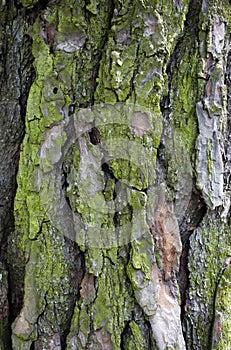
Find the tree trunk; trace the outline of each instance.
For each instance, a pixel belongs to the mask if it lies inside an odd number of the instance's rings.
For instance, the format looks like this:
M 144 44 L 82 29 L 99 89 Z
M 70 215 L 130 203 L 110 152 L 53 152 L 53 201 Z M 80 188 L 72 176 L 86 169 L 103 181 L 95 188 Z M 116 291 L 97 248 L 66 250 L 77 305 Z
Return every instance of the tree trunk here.
M 1 176 L 0 229 L 1 251 L 0 274 L 0 350 L 85 349 L 229 349 L 231 345 L 231 276 L 230 188 L 231 150 L 230 130 L 231 97 L 230 4 L 228 0 L 153 0 L 119 1 L 42 0 L 2 1 L 0 5 L 0 30 L 1 138 L 0 158 Z

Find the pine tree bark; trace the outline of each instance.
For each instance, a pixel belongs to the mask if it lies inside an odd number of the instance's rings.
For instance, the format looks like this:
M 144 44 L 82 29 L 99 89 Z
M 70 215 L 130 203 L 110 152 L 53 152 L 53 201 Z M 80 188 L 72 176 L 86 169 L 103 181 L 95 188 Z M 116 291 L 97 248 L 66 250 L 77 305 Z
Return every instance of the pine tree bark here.
M 0 53 L 1 115 L 0 180 L 1 184 L 0 217 L 1 258 L 0 265 L 0 350 L 81 349 L 225 349 L 231 348 L 231 330 L 230 235 L 231 103 L 230 4 L 228 0 L 164 0 L 110 1 L 94 0 L 40 1 L 34 0 L 2 1 L 0 5 Z

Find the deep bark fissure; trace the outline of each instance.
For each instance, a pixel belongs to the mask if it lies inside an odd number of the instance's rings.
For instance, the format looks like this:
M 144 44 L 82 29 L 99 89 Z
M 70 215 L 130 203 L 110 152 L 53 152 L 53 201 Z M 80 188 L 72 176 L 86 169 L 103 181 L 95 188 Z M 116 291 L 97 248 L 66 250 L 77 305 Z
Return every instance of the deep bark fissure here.
M 1 80 L 4 85 L 2 86 L 1 109 L 3 114 L 1 118 L 2 125 L 1 130 L 1 140 L 4 140 L 4 146 L 1 150 L 1 157 L 5 160 L 0 162 L 4 167 L 1 176 L 1 192 L 2 190 L 0 222 L 1 221 L 0 233 L 1 237 L 1 259 L 8 273 L 8 290 L 7 297 L 9 305 L 8 318 L 8 333 L 11 334 L 11 324 L 22 303 L 22 292 L 18 286 L 18 281 L 14 279 L 11 267 L 7 256 L 8 250 L 8 235 L 14 230 L 14 225 L 13 204 L 17 188 L 16 177 L 18 169 L 20 148 L 25 132 L 25 118 L 27 99 L 30 87 L 35 78 L 33 66 L 33 58 L 31 50 L 32 41 L 26 33 L 30 19 L 25 13 L 25 10 L 15 6 L 15 2 L 7 1 L 1 15 L 5 14 L 4 25 L 4 41 L 2 44 Z M 8 335 L 4 334 L 5 341 L 4 346 L 8 349 L 12 346 L 8 340 Z M 21 276 L 23 280 L 24 271 Z M 14 303 L 15 299 L 18 302 Z
M 202 197 L 199 193 L 193 193 L 190 201 L 189 206 L 185 214 L 184 220 L 180 223 L 180 229 L 182 245 L 182 253 L 180 259 L 180 266 L 179 270 L 178 281 L 180 289 L 181 301 L 181 319 L 183 330 L 183 334 L 186 335 L 186 330 L 184 326 L 184 321 L 186 313 L 187 315 L 187 310 L 186 306 L 190 284 L 190 274 L 188 268 L 189 257 L 190 243 L 190 237 L 198 226 L 199 226 L 203 219 L 206 213 L 207 209 Z
M 69 277 L 73 284 L 75 278 L 76 290 L 74 295 L 69 295 L 69 302 L 71 302 L 71 306 L 69 303 L 68 313 L 68 317 L 65 324 L 57 325 L 57 331 L 60 336 L 60 344 L 62 349 L 66 349 L 66 345 L 67 337 L 70 331 L 71 327 L 72 318 L 74 314 L 76 304 L 80 298 L 81 283 L 82 283 L 86 271 L 84 254 L 80 250 L 77 243 L 65 237 L 66 244 L 70 249 L 68 254 L 75 254 L 75 259 L 74 264 L 78 266 L 73 266 L 72 276 L 70 275 Z M 40 349 L 43 344 L 40 338 L 46 336 L 41 325 L 45 322 L 51 329 L 55 326 L 50 323 L 49 316 L 47 316 L 47 310 L 49 310 L 51 306 L 50 302 L 50 298 L 47 291 L 44 295 L 45 304 L 42 312 L 37 318 L 36 324 L 38 332 L 38 339 L 32 343 L 32 349 Z M 53 305 L 53 314 L 55 319 L 59 319 L 59 310 L 57 310 L 55 305 Z M 51 280 L 51 287 L 54 292 L 54 288 Z
M 142 331 L 146 338 L 146 345 L 145 349 L 151 350 L 155 350 L 157 348 L 153 341 L 151 325 L 149 321 L 146 318 L 144 314 L 142 309 L 140 308 L 139 304 L 135 304 L 132 312 L 130 320 L 125 322 L 124 328 L 121 334 L 121 338 L 120 349 L 123 350 L 128 349 L 127 341 L 132 335 L 130 324 L 132 322 L 139 324 L 142 330 Z M 139 346 L 139 343 L 135 345 Z
M 138 43 L 137 47 L 136 52 L 135 65 L 134 63 L 135 67 L 135 68 L 133 72 L 133 75 L 130 82 L 130 93 L 127 97 L 127 98 L 131 96 L 133 91 L 134 94 L 135 89 L 134 85 L 134 81 L 135 77 L 139 70 L 139 53 L 140 47 Z M 134 95 L 134 101 L 132 102 L 136 103 L 135 97 Z
M 76 86 L 76 91 L 74 92 L 73 99 L 73 105 L 79 107 L 77 108 L 82 108 L 86 107 L 93 106 L 95 102 L 95 98 L 94 95 L 98 85 L 97 80 L 99 72 L 100 67 L 100 63 L 105 50 L 104 49 L 106 46 L 108 41 L 109 35 L 111 28 L 114 10 L 115 7 L 114 0 L 109 0 L 108 5 L 107 3 L 108 9 L 108 16 L 105 31 L 101 37 L 101 41 L 99 45 L 96 50 L 96 53 L 93 54 L 92 61 L 93 62 L 92 67 L 91 75 L 88 87 L 90 91 L 89 93 L 89 97 L 88 101 L 79 104 L 78 101 L 77 94 L 81 93 L 80 89 Z M 90 25 L 90 20 L 91 16 L 95 16 L 87 9 L 87 3 L 85 3 L 85 16 Z M 87 47 L 87 43 L 83 45 L 83 50 L 88 51 L 90 47 Z M 79 67 L 76 69 L 78 73 Z M 80 77 L 81 75 L 81 69 L 80 71 Z
M 183 334 L 186 341 L 186 330 L 184 322 L 185 316 L 187 312 L 186 307 L 187 300 L 190 284 L 189 280 L 190 276 L 188 267 L 190 244 L 189 238 L 193 232 L 199 225 L 206 213 L 206 206 L 201 195 L 198 190 L 194 189 L 190 201 L 189 206 L 184 216 L 183 220 L 179 222 L 182 244 L 182 251 L 180 259 L 180 264 L 178 278 L 178 283 L 180 288 L 181 302 L 181 321 Z M 170 93 L 172 93 L 172 84 L 174 72 L 176 71 L 181 63 L 182 57 L 185 48 L 187 44 L 192 43 L 192 46 L 188 49 L 194 52 L 196 47 L 199 42 L 199 30 L 198 26 L 200 13 L 202 4 L 202 0 L 191 0 L 186 18 L 182 36 L 179 38 L 167 64 L 166 70 L 168 77 L 168 95 L 162 97 L 160 104 L 161 112 L 164 118 L 165 131 L 169 123 L 170 123 L 169 116 L 171 112 L 171 100 Z M 165 134 L 163 134 L 160 146 L 158 150 L 158 161 L 163 165 L 165 148 Z M 193 187 L 195 188 L 195 178 L 193 178 Z M 197 90 L 197 94 L 199 97 L 199 93 Z
M 181 50 L 188 41 L 193 41 L 198 40 L 198 35 L 199 31 L 198 26 L 198 22 L 195 18 L 199 20 L 199 15 L 201 10 L 201 6 L 202 0 L 190 0 L 189 8 L 186 17 L 183 33 L 176 43 L 173 53 L 171 55 L 166 67 L 166 72 L 168 76 L 168 95 L 162 97 L 160 104 L 161 111 L 163 115 L 168 120 L 168 115 L 171 109 L 170 106 L 170 97 L 169 95 L 172 90 L 172 82 L 174 69 L 179 65 L 182 57 L 182 52 Z
M 99 72 L 101 59 L 105 50 L 106 45 L 108 41 L 110 30 L 111 30 L 113 15 L 115 7 L 115 5 L 114 0 L 109 0 L 108 3 L 108 26 L 106 32 L 105 37 L 102 38 L 101 45 L 100 44 L 98 55 L 96 61 L 97 59 L 97 61 L 94 72 L 93 73 L 92 90 L 91 97 L 91 104 L 94 105 L 95 99 L 94 95 L 97 88 L 97 80 Z

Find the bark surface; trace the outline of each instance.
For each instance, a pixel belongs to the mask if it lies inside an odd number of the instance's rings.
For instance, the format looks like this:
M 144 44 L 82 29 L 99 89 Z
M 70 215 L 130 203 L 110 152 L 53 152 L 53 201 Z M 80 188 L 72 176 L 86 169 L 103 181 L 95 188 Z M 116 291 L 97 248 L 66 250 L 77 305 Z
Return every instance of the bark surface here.
M 231 345 L 231 252 L 230 212 L 231 126 L 231 55 L 230 50 L 231 6 L 228 0 L 160 0 L 146 1 L 94 0 L 40 1 L 34 0 L 2 1 L 0 5 L 0 137 L 0 184 L 0 237 L 1 245 L 0 278 L 0 350 L 116 349 L 229 349 Z

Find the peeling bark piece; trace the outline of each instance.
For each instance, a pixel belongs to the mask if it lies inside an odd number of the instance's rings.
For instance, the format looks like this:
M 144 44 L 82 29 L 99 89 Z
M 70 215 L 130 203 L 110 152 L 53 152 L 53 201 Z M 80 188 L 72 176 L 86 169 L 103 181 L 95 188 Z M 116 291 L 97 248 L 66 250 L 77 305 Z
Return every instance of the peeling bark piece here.
M 160 257 L 158 263 L 154 262 L 152 266 L 152 277 L 154 288 L 154 302 L 156 309 L 155 314 L 150 317 L 150 321 L 152 328 L 153 334 L 159 349 L 165 349 L 166 346 L 173 349 L 177 347 L 181 349 L 186 349 L 181 327 L 180 314 L 180 308 L 178 300 L 178 288 L 176 280 L 176 275 L 179 268 L 179 257 L 182 249 L 179 229 L 176 217 L 173 214 L 167 204 L 163 192 L 161 196 L 158 197 L 158 202 L 153 217 L 153 223 L 151 228 L 151 232 L 154 238 L 157 250 Z
M 224 63 L 225 59 L 222 55 L 224 47 L 226 31 L 225 27 L 224 20 L 219 17 L 215 17 L 214 22 L 210 30 L 210 41 L 208 46 L 207 59 L 204 72 L 208 79 L 206 86 L 203 100 L 197 103 L 196 111 L 199 124 L 199 134 L 196 145 L 197 151 L 197 163 L 196 167 L 197 175 L 197 186 L 202 191 L 205 201 L 209 208 L 214 209 L 222 204 L 224 197 L 223 189 L 224 185 L 224 181 L 223 177 L 224 171 L 224 166 L 222 157 L 224 146 L 224 142 L 222 135 L 226 119 L 224 112 L 225 97 L 224 92 Z
M 222 52 L 224 45 L 224 40 L 226 32 L 225 29 L 225 25 L 221 18 L 217 18 L 217 19 L 214 24 L 212 30 L 212 42 L 214 51 L 218 54 L 222 54 Z
M 218 136 L 219 131 L 218 126 L 219 118 L 215 115 L 208 111 L 204 109 L 202 104 L 200 101 L 197 105 L 197 115 L 199 123 L 199 127 L 200 133 L 197 139 L 197 168 L 197 184 L 198 188 L 202 191 L 206 204 L 212 209 L 222 204 L 223 196 L 223 174 L 224 170 L 222 158 L 222 150 Z
M 86 305 L 94 301 L 95 297 L 96 297 L 95 280 L 96 277 L 92 274 L 86 274 L 83 279 L 81 285 L 80 293 L 84 303 Z
M 167 202 L 160 202 L 158 206 L 156 211 L 151 229 L 151 232 L 154 238 L 156 246 L 159 252 L 161 261 L 161 268 L 164 280 L 165 281 L 169 281 L 175 275 L 178 270 L 179 266 L 179 254 L 180 256 L 182 246 L 181 245 L 180 234 L 176 217 L 174 215 L 168 207 Z
M 155 298 L 156 311 L 154 315 L 150 317 L 150 321 L 152 328 L 153 334 L 159 350 L 163 350 L 167 348 L 170 349 L 174 349 L 178 348 L 182 350 L 186 349 L 185 343 L 182 332 L 180 318 L 180 307 L 178 301 L 178 291 L 176 283 L 166 283 L 163 279 L 159 270 L 156 264 L 153 264 L 152 273 L 152 277 L 155 282 L 155 293 L 154 300 Z

